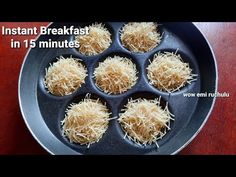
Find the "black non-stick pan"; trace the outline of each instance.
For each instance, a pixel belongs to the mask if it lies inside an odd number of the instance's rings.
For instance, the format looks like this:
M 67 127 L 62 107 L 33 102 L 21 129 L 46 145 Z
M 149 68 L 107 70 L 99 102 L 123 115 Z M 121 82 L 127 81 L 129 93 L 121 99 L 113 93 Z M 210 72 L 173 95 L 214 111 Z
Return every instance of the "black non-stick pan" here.
M 163 23 L 158 26 L 163 35 L 161 43 L 154 49 L 149 52 L 143 53 L 133 53 L 123 47 L 121 43 L 119 31 L 125 23 L 121 22 L 113 22 L 111 23 L 104 23 L 112 35 L 112 44 L 107 50 L 100 54 L 95 56 L 86 56 L 81 54 L 75 49 L 43 49 L 38 48 L 30 49 L 23 63 L 19 79 L 19 99 L 21 111 L 25 122 L 34 137 L 46 150 L 52 154 L 176 154 L 193 139 L 205 124 L 212 110 L 215 99 L 214 97 L 184 97 L 183 93 L 215 93 L 217 90 L 217 67 L 213 52 L 209 44 L 206 39 L 193 23 Z M 97 143 L 92 144 L 89 148 L 85 145 L 70 143 L 67 138 L 63 137 L 61 132 L 62 128 L 60 122 L 64 119 L 66 108 L 73 102 L 77 102 L 84 98 L 87 93 L 90 93 L 92 98 L 99 98 L 106 103 L 112 113 L 112 117 L 118 116 L 124 106 L 127 102 L 129 98 L 157 98 L 161 96 L 163 101 L 168 102 L 170 111 L 175 115 L 175 121 L 171 121 L 171 129 L 162 139 L 158 141 L 159 149 L 155 145 L 140 146 L 127 139 L 124 139 L 124 133 L 116 119 L 110 121 L 108 128 L 101 140 Z M 152 86 L 148 83 L 147 72 L 146 68 L 154 54 L 160 51 L 176 52 L 182 56 L 184 61 L 189 63 L 192 69 L 194 74 L 198 74 L 197 80 L 175 92 L 170 94 L 159 90 Z M 116 95 L 109 95 L 103 92 L 94 84 L 93 73 L 95 67 L 108 56 L 115 55 L 125 56 L 132 59 L 139 71 L 137 84 L 133 88 L 122 94 Z M 83 64 L 88 68 L 88 75 L 83 86 L 71 95 L 59 97 L 48 93 L 44 86 L 43 81 L 45 74 L 45 69 L 61 55 L 64 56 L 72 56 L 82 59 Z M 38 37 L 37 41 L 54 40 L 74 40 L 74 36 L 61 36 L 46 35 Z M 55 28 L 74 25 L 74 26 L 81 27 L 88 24 L 80 23 L 53 23 L 48 27 Z

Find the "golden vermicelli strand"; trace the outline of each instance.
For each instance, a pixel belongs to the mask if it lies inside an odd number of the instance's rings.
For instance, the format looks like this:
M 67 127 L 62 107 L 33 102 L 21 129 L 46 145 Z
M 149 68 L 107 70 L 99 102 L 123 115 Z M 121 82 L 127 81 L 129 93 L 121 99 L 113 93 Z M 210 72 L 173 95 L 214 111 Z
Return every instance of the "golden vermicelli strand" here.
M 160 105 L 160 99 L 161 98 L 152 100 L 142 99 L 141 98 L 134 100 L 130 100 L 127 105 L 126 105 L 123 113 L 120 113 L 119 119 L 118 120 L 122 127 L 125 133 L 125 137 L 127 137 L 131 140 L 140 145 L 145 145 L 154 143 L 159 147 L 157 143 L 157 140 L 162 138 L 166 133 L 167 130 L 170 130 L 170 121 L 173 120 L 174 115 L 171 114 L 168 109 L 168 105 L 163 109 Z
M 106 50 L 111 44 L 112 40 L 111 39 L 111 35 L 107 28 L 106 29 L 102 23 L 96 23 L 89 26 L 88 25 L 89 30 L 89 34 L 83 35 L 79 35 L 74 38 L 79 42 L 80 46 L 78 50 L 81 53 L 88 56 L 91 56 L 99 54 Z
M 49 68 L 46 69 L 46 73 L 44 81 L 45 86 L 51 94 L 59 96 L 63 96 L 68 95 L 72 93 L 76 90 L 80 88 L 83 83 L 85 83 L 85 78 L 87 75 L 87 71 L 80 61 L 80 59 L 76 59 L 71 56 L 71 57 L 64 58 L 63 56 L 58 57 L 58 61 L 53 63 L 54 64 L 50 64 Z
M 135 65 L 130 59 L 123 57 L 117 56 L 113 56 L 115 57 L 107 57 L 104 61 L 99 63 L 99 67 L 95 68 L 94 75 L 96 85 L 102 90 L 106 93 L 111 94 L 120 94 L 126 91 L 132 87 L 134 86 L 137 81 L 137 70 Z
M 147 74 L 150 84 L 154 86 L 162 91 L 168 92 L 170 93 L 178 90 L 182 87 L 186 85 L 187 83 L 190 84 L 191 82 L 196 80 L 197 74 L 193 74 L 191 68 L 190 68 L 188 63 L 184 63 L 182 60 L 181 56 L 170 52 L 166 52 L 162 53 L 158 52 L 160 53 L 154 55 L 153 61 L 151 62 L 147 68 Z
M 61 122 L 62 126 L 62 131 L 63 135 L 67 137 L 71 143 L 78 143 L 82 145 L 86 144 L 88 147 L 92 144 L 99 141 L 102 137 L 108 127 L 109 118 L 110 114 L 108 109 L 106 105 L 105 105 L 98 99 L 90 99 L 90 95 L 87 95 L 83 100 L 76 104 L 74 103 L 70 105 L 66 111 L 65 119 Z
M 141 53 L 150 51 L 156 47 L 160 42 L 161 40 L 161 36 L 158 30 L 158 26 L 157 23 L 149 22 L 131 22 L 129 23 L 128 23 L 121 29 L 120 34 L 122 45 L 132 52 L 137 52 Z

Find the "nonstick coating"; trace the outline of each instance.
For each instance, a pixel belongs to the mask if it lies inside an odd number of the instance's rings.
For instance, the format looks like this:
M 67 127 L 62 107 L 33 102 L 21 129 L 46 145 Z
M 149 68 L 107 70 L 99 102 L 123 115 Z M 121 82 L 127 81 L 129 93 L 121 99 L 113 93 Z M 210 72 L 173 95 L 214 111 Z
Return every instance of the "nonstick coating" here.
M 133 53 L 124 48 L 121 44 L 119 31 L 125 23 L 121 22 L 104 23 L 112 35 L 112 43 L 110 47 L 101 54 L 94 56 L 86 56 L 81 54 L 75 49 L 41 49 L 37 48 L 29 50 L 22 67 L 19 79 L 19 99 L 21 111 L 25 122 L 34 137 L 46 150 L 52 154 L 175 154 L 178 152 L 192 140 L 204 125 L 211 111 L 214 104 L 215 98 L 208 97 L 202 98 L 187 98 L 183 97 L 183 93 L 194 92 L 216 92 L 217 88 L 217 67 L 214 55 L 207 41 L 197 28 L 191 23 L 164 23 L 160 24 L 160 30 L 163 35 L 161 43 L 156 48 L 149 52 L 143 53 Z M 163 107 L 168 101 L 170 110 L 175 116 L 175 121 L 171 121 L 171 130 L 158 142 L 160 149 L 154 145 L 140 146 L 127 139 L 124 139 L 124 133 L 117 120 L 110 120 L 108 129 L 99 142 L 91 145 L 89 149 L 85 146 L 69 143 L 68 139 L 62 136 L 60 122 L 65 118 L 65 111 L 69 104 L 73 102 L 79 102 L 87 93 L 91 93 L 91 98 L 99 98 L 106 103 L 112 113 L 112 117 L 119 114 L 129 98 L 143 98 L 152 99 L 161 96 Z M 198 80 L 184 87 L 179 91 L 170 94 L 160 91 L 152 86 L 148 83 L 147 72 L 146 68 L 153 57 L 158 51 L 166 51 L 175 52 L 177 48 L 184 61 L 189 63 L 192 69 L 194 74 L 198 74 Z M 113 56 L 116 55 L 124 56 L 130 58 L 136 65 L 138 72 L 138 83 L 125 93 L 117 95 L 109 95 L 100 90 L 94 83 L 93 72 L 95 67 L 108 56 Z M 82 87 L 71 95 L 60 97 L 48 93 L 44 86 L 43 81 L 45 74 L 45 70 L 59 55 L 68 56 L 73 56 L 81 59 L 88 71 L 88 75 Z M 60 36 L 47 35 L 39 37 L 37 41 L 41 41 L 50 39 L 55 40 L 74 40 L 74 36 Z M 77 27 L 92 24 L 76 23 L 53 23 L 49 27 L 61 27 L 64 25 L 69 26 L 73 25 Z

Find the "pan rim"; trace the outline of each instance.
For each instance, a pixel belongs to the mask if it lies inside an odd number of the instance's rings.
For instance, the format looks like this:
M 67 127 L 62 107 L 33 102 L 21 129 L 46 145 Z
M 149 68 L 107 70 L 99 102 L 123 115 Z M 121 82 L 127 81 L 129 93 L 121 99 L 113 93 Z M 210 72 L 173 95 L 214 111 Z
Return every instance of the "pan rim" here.
M 216 99 L 216 97 L 214 97 L 210 108 L 207 115 L 206 116 L 204 120 L 199 128 L 191 138 L 178 149 L 170 155 L 174 155 L 176 154 L 186 147 L 187 145 L 191 143 L 193 139 L 197 136 L 205 125 L 209 118 L 214 107 Z M 198 27 L 193 23 L 192 23 L 201 34 L 207 43 L 210 49 L 211 53 L 213 57 L 215 69 L 216 71 L 215 88 L 215 93 L 217 92 L 218 88 L 218 68 L 216 58 L 213 50 L 212 47 L 206 37 Z

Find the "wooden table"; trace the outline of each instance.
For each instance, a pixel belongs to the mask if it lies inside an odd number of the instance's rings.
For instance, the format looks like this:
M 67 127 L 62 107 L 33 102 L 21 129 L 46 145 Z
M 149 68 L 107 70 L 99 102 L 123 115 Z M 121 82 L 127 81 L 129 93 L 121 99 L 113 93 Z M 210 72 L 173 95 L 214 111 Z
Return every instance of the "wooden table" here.
M 208 121 L 202 130 L 194 140 L 178 154 L 236 154 L 236 78 L 235 74 L 236 70 L 236 23 L 195 23 L 205 35 L 209 41 L 215 53 L 218 65 L 219 77 L 219 92 L 230 92 L 230 98 L 217 98 L 215 106 L 211 115 Z M 26 126 L 23 120 L 19 109 L 18 98 L 18 78 L 22 62 L 27 51 L 25 48 L 17 49 L 10 49 L 10 40 L 11 38 L 22 41 L 29 37 L 19 36 L 1 36 L 0 37 L 0 100 L 0 154 L 48 154 L 36 141 L 32 136 Z M 0 27 L 4 26 L 9 27 L 38 27 L 41 25 L 46 25 L 49 23 L 21 23 L 0 23 Z M 34 36 L 30 36 L 31 39 L 36 37 Z

